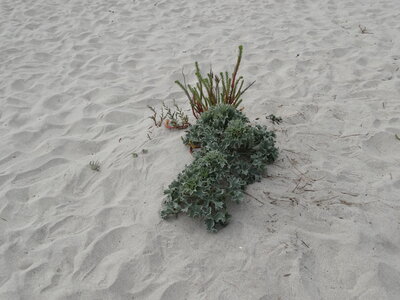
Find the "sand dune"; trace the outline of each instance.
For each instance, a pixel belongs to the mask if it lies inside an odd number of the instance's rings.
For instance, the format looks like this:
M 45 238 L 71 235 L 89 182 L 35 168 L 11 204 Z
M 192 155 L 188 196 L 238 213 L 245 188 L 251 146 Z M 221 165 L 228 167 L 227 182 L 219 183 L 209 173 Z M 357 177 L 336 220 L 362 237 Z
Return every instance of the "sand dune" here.
M 297 0 L 289 1 L 216 1 L 96 1 L 2 0 L 0 8 L 0 299 L 171 299 L 256 299 L 260 300 L 309 299 L 400 299 L 400 141 L 394 137 L 400 133 L 400 1 Z M 254 123 L 266 124 L 277 132 L 280 157 L 268 170 L 268 177 L 246 190 L 263 204 L 248 196 L 242 205 L 231 205 L 232 223 L 217 234 L 207 233 L 201 223 L 185 217 L 163 222 L 159 216 L 164 189 L 193 158 L 180 141 L 183 132 L 151 127 L 147 105 L 159 105 L 161 101 L 185 103 L 184 95 L 173 82 L 181 76 L 182 66 L 191 81 L 194 60 L 207 69 L 212 62 L 213 70 L 232 70 L 238 44 L 245 45 L 241 73 L 249 81 L 258 80 L 245 96 L 244 111 Z M 264 117 L 272 113 L 283 118 L 283 124 L 273 125 Z M 101 172 L 94 172 L 87 166 L 92 159 L 101 162 Z M 362 35 L 359 25 L 367 27 Z

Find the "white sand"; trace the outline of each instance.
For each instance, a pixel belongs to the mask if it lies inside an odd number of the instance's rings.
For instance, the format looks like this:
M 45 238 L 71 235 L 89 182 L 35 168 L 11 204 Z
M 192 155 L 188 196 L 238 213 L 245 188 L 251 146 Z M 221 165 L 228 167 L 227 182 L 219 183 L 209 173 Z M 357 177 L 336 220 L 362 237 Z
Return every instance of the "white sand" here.
M 163 299 L 167 300 L 192 299 L 400 299 L 400 141 L 394 137 L 400 132 L 400 1 L 297 0 L 291 1 L 191 1 L 109 1 L 1 0 L 0 10 L 0 299 Z M 263 205 L 248 196 L 241 205 L 231 207 L 232 223 L 217 234 L 207 233 L 202 223 L 185 217 L 163 222 L 159 216 L 164 189 L 192 158 L 179 137 L 184 133 L 152 128 L 148 141 L 149 112 L 145 105 L 157 105 L 163 100 L 186 104 L 183 94 L 173 81 L 180 78 L 182 65 L 190 73 L 196 59 L 206 70 L 212 62 L 214 70 L 233 69 L 239 43 L 245 45 L 241 73 L 249 81 L 258 80 L 245 96 L 245 112 L 250 118 L 277 130 L 280 159 L 268 169 L 269 177 L 247 188 L 247 192 L 262 201 Z M 272 113 L 283 118 L 284 124 L 272 126 L 264 116 Z M 93 172 L 87 165 L 92 159 L 101 161 L 101 172 Z M 144 148 L 149 152 L 133 159 L 131 154 Z M 367 27 L 368 34 L 360 34 L 359 24 Z

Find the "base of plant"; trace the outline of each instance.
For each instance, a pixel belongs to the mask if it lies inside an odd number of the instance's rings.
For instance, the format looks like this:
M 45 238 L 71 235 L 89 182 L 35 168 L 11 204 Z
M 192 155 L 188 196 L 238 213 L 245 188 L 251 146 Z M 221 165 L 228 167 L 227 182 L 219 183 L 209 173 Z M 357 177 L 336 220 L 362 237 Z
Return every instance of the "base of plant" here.
M 185 129 L 189 127 L 191 125 L 188 123 L 180 125 L 173 125 L 171 121 L 172 120 L 167 119 L 164 124 L 166 128 L 171 129 Z
M 188 144 L 190 153 L 193 154 L 194 150 L 195 152 L 197 148 L 198 151 L 201 147 L 201 146 L 190 144 Z

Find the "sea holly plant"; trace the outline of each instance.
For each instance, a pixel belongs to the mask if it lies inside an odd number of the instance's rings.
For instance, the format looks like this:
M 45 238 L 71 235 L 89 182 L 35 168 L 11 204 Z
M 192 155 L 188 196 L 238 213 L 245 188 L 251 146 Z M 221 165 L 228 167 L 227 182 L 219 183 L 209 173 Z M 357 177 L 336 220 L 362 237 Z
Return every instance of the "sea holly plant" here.
M 174 82 L 179 85 L 185 93 L 190 103 L 193 115 L 197 120 L 200 116 L 200 114 L 206 111 L 211 107 L 223 103 L 231 105 L 236 108 L 242 103 L 242 96 L 255 82 L 250 83 L 248 86 L 244 87 L 244 80 L 242 76 L 238 76 L 239 67 L 241 62 L 243 52 L 243 48 L 242 44 L 239 48 L 239 54 L 232 75 L 229 75 L 228 72 L 220 72 L 219 75 L 214 74 L 212 70 L 205 76 L 202 75 L 198 62 L 195 62 L 195 74 L 198 82 L 194 85 L 186 84 L 185 76 L 183 74 L 183 83 L 178 80 Z
M 275 134 L 267 130 L 267 128 L 259 125 L 253 126 L 245 115 L 230 104 L 220 104 L 211 107 L 200 115 L 196 123 L 189 127 L 183 140 L 183 144 L 200 149 L 194 153 L 194 161 L 184 169 L 165 191 L 167 197 L 160 215 L 164 218 L 184 213 L 191 217 L 203 219 L 209 231 L 216 232 L 219 227 L 227 225 L 230 219 L 230 215 L 227 211 L 227 205 L 229 201 L 239 203 L 243 196 L 244 190 L 247 185 L 260 180 L 267 164 L 273 162 L 277 157 L 278 151 L 275 145 Z
M 278 150 L 275 146 L 275 134 L 263 126 L 250 124 L 249 120 L 238 108 L 242 101 L 242 96 L 254 82 L 243 88 L 244 80 L 242 76 L 237 76 L 242 57 L 243 47 L 239 45 L 239 54 L 232 75 L 227 72 L 216 75 L 211 71 L 204 77 L 196 61 L 195 66 L 195 74 L 198 82 L 194 85 L 187 84 L 183 74 L 183 83 L 176 81 L 185 93 L 189 101 L 196 123 L 190 126 L 187 116 L 175 105 L 176 111 L 174 112 L 164 105 L 159 116 L 153 107 L 149 107 L 153 112 L 152 118 L 156 126 L 160 126 L 165 121 L 166 128 L 176 128 L 180 129 L 188 127 L 186 134 L 182 139 L 184 144 L 193 149 L 198 149 L 193 153 L 194 161 L 185 168 L 164 192 L 166 196 L 160 216 L 164 219 L 184 213 L 193 218 L 203 219 L 209 231 L 216 232 L 220 227 L 228 224 L 231 217 L 227 210 L 227 202 L 239 203 L 243 199 L 244 190 L 248 184 L 261 180 L 267 164 L 271 163 L 278 157 Z

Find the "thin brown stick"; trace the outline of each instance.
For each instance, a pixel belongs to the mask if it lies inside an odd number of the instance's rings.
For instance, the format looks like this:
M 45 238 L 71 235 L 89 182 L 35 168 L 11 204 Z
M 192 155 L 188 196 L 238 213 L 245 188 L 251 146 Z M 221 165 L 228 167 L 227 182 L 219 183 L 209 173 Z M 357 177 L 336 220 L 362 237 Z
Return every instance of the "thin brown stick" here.
M 244 194 L 248 195 L 250 197 L 263 205 L 264 205 L 266 204 L 252 195 L 248 193 L 245 191 L 244 190 Z

